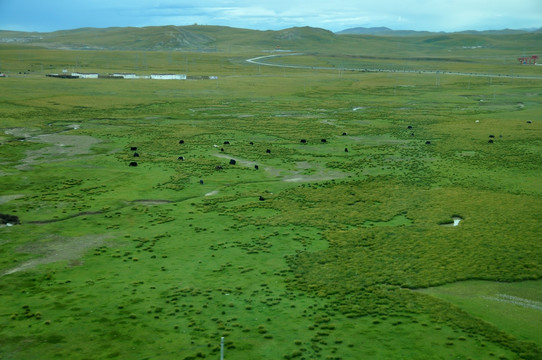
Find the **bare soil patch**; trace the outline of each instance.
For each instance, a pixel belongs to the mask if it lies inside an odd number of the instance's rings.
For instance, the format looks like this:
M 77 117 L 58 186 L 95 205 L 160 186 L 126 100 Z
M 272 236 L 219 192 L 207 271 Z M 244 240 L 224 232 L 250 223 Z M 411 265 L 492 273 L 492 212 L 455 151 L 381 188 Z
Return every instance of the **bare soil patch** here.
M 47 134 L 33 137 L 28 140 L 53 145 L 40 149 L 27 151 L 26 157 L 22 162 L 22 164 L 15 166 L 20 170 L 27 170 L 31 165 L 65 160 L 68 157 L 90 154 L 92 146 L 101 142 L 101 140 L 90 136 L 82 135 L 71 135 Z
M 8 202 L 12 200 L 13 200 L 24 197 L 26 195 L 20 194 L 15 194 L 11 195 L 1 195 L 0 198 L 0 205 Z
M 112 236 L 105 234 L 99 235 L 89 235 L 78 237 L 68 238 L 56 236 L 52 240 L 43 242 L 38 241 L 25 245 L 18 250 L 23 253 L 40 255 L 40 257 L 29 260 L 13 268 L 5 270 L 0 274 L 0 277 L 18 272 L 32 269 L 39 265 L 44 264 L 52 263 L 60 261 L 75 260 L 79 259 L 89 249 L 103 244 L 105 240 Z

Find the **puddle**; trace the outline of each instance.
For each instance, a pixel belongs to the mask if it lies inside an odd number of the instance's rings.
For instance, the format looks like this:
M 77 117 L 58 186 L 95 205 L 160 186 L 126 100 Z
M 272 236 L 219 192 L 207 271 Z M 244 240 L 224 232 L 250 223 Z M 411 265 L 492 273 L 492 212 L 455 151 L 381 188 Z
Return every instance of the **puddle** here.
M 440 226 L 449 227 L 454 227 L 458 226 L 461 221 L 463 220 L 461 217 L 457 216 L 453 216 L 452 219 L 453 222 L 449 222 L 441 224 L 439 224 Z

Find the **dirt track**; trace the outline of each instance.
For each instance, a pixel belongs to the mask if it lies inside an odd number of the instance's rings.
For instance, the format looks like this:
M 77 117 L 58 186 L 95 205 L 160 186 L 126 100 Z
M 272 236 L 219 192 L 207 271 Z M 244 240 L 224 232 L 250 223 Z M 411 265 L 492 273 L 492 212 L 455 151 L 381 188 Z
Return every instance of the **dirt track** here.
M 302 55 L 304 53 L 289 53 L 287 54 L 282 54 L 268 55 L 247 59 L 246 61 L 253 64 L 285 68 L 322 70 L 347 71 L 361 72 L 388 73 L 403 73 L 436 74 L 465 76 L 506 78 L 523 79 L 538 79 L 542 80 L 542 76 L 509 75 L 501 74 L 477 73 L 471 73 L 457 72 L 433 70 L 402 70 L 398 69 L 396 70 L 372 68 L 344 68 L 330 67 L 312 66 L 298 65 L 276 64 L 268 63 L 260 60 L 278 57 Z

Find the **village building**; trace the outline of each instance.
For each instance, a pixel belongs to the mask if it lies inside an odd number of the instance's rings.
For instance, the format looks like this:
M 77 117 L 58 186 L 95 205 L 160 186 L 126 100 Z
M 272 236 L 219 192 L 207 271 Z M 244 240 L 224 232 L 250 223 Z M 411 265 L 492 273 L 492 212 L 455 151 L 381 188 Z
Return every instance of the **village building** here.
M 138 79 L 139 77 L 134 73 L 115 73 L 111 75 L 116 78 L 131 79 Z
M 152 79 L 159 80 L 186 80 L 187 76 L 184 74 L 151 74 L 150 78 Z
M 100 76 L 99 75 L 98 73 L 71 73 L 72 77 L 76 77 L 86 79 L 96 79 Z

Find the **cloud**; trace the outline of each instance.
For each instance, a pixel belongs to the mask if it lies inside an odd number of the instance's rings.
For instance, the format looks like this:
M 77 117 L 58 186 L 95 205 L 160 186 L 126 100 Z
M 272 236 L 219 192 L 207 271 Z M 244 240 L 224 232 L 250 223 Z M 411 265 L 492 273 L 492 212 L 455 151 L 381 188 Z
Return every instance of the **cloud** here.
M 0 29 L 15 29 L 31 31 L 49 31 L 90 26 L 97 27 L 120 26 L 183 25 L 195 23 L 267 30 L 275 30 L 296 26 L 306 26 L 321 27 L 334 31 L 360 26 L 385 26 L 396 29 L 447 31 L 538 27 L 542 26 L 542 0 L 451 0 L 445 1 L 423 0 L 399 0 L 377 1 L 342 0 L 330 1 L 317 0 L 305 1 L 278 0 L 270 1 L 246 0 L 202 0 L 194 1 L 180 0 L 99 0 L 85 1 L 63 0 L 0 0 Z

